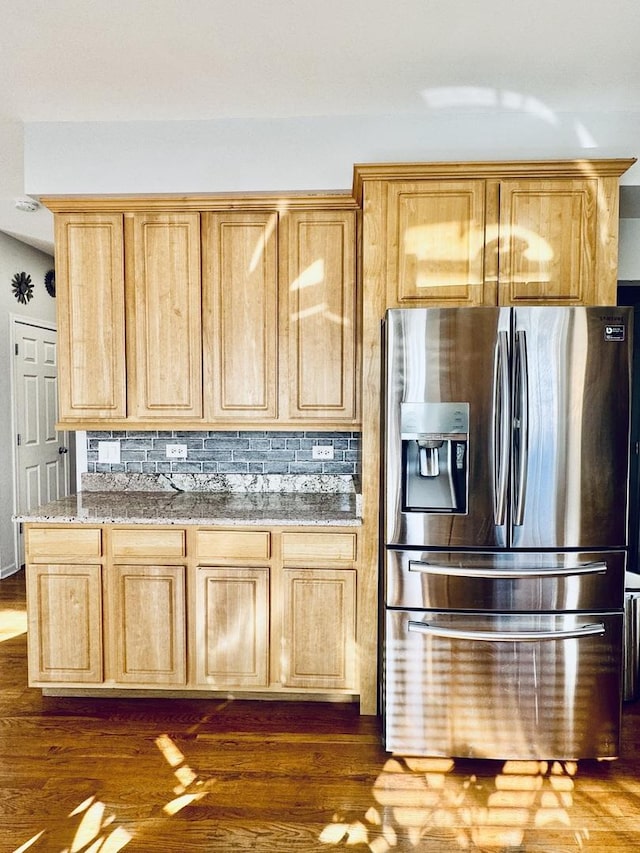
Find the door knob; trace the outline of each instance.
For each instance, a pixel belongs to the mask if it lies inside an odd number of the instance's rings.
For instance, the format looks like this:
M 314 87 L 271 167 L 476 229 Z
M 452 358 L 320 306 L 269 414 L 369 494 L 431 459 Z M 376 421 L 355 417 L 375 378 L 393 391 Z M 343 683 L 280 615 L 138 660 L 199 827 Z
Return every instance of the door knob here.
M 63 446 L 60 446 L 58 449 L 58 453 L 60 454 L 64 454 L 68 453 L 68 448 Z

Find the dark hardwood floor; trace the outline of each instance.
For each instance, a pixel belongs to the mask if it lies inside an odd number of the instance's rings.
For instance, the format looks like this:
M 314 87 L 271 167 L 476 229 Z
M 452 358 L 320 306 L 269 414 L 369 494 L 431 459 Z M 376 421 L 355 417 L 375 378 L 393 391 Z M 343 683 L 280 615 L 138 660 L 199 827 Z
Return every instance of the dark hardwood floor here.
M 621 853 L 640 849 L 640 703 L 625 705 L 623 758 L 614 762 L 547 763 L 413 761 L 387 755 L 380 745 L 378 720 L 359 716 L 355 707 L 334 704 L 204 700 L 77 699 L 45 697 L 27 686 L 23 574 L 0 581 L 0 852 L 97 853 L 156 851 L 163 853 L 258 851 L 289 853 L 341 850 L 386 853 L 473 851 L 496 853 L 563 853 L 573 851 Z

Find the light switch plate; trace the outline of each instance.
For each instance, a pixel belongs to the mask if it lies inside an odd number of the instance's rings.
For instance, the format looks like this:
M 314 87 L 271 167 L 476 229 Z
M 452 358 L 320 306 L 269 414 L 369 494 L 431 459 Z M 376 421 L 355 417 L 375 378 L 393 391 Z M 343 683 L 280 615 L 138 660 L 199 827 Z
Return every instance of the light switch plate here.
M 98 441 L 98 463 L 108 463 L 117 464 L 121 462 L 120 451 L 120 441 Z

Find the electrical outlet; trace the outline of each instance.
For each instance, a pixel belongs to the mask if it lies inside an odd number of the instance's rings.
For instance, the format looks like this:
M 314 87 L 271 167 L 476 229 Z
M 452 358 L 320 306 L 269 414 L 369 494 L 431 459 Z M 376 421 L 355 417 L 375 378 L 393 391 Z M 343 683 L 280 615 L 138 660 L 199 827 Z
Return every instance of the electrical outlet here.
M 173 459 L 185 459 L 187 456 L 187 445 L 183 444 L 166 444 L 166 457 Z
M 117 464 L 121 462 L 120 451 L 120 441 L 98 441 L 98 463 L 108 463 Z
M 319 460 L 332 460 L 334 457 L 334 449 L 332 445 L 316 445 L 312 447 L 312 458 Z

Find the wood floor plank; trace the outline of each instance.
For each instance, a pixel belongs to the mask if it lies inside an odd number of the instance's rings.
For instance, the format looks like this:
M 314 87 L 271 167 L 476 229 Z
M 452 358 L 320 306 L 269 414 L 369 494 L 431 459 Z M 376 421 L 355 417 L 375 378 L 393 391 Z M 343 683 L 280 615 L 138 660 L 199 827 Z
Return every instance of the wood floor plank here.
M 359 716 L 356 706 L 342 704 L 235 701 L 224 699 L 102 699 L 50 697 L 27 687 L 25 635 L 2 629 L 2 614 L 25 612 L 24 577 L 20 573 L 0 584 L 0 655 L 0 853 L 14 853 L 22 847 L 32 853 L 125 851 L 129 853 L 312 853 L 337 850 L 370 853 L 617 853 L 640 850 L 640 703 L 625 705 L 623 717 L 623 755 L 615 762 L 505 764 L 497 761 L 454 761 L 451 767 L 387 755 L 380 744 L 380 720 Z

